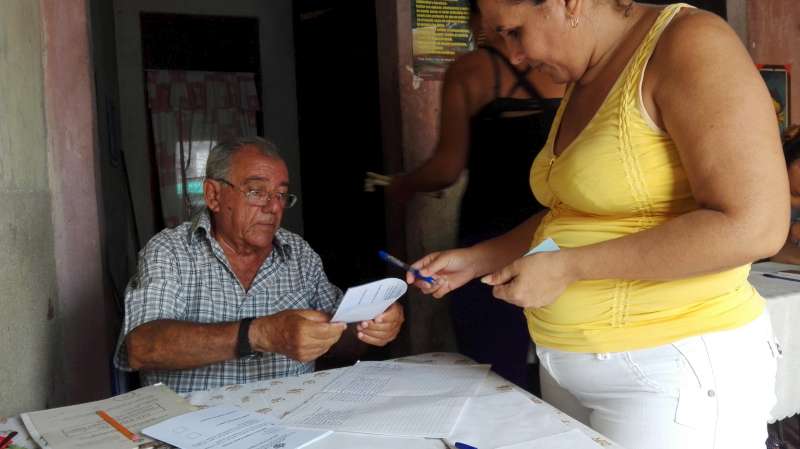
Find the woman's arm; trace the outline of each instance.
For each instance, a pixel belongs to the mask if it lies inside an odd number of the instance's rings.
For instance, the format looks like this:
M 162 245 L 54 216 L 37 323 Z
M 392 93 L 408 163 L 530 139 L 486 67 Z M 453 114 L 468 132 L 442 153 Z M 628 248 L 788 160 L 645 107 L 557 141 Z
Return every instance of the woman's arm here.
M 669 280 L 719 271 L 773 255 L 782 247 L 787 232 L 789 192 L 776 120 L 769 94 L 752 61 L 735 34 L 720 18 L 707 13 L 694 13 L 678 19 L 663 35 L 649 70 L 653 70 L 652 98 L 656 109 L 649 112 L 658 119 L 676 144 L 694 196 L 700 208 L 652 229 L 617 240 L 593 245 L 575 253 L 574 262 L 578 279 L 602 279 L 609 278 Z
M 439 298 L 479 276 L 498 270 L 524 254 L 530 247 L 531 241 L 536 230 L 548 210 L 544 210 L 530 217 L 510 231 L 495 238 L 481 242 L 471 247 L 432 253 L 415 262 L 412 266 L 419 269 L 424 276 L 433 276 L 437 281 L 433 284 L 417 280 L 408 272 L 406 279 L 408 283 L 414 283 L 422 292 Z
M 780 249 L 787 233 L 789 192 L 776 121 L 769 95 L 750 58 L 734 33 L 722 20 L 708 13 L 694 13 L 677 19 L 665 32 L 650 63 L 644 89 L 645 105 L 651 115 L 675 141 L 695 199 L 699 208 L 653 228 L 624 237 L 588 246 L 526 257 L 484 279 L 495 286 L 495 296 L 519 305 L 539 307 L 553 302 L 571 282 L 579 280 L 615 279 L 671 280 L 724 270 L 770 256 Z M 534 284 L 538 289 L 536 298 L 527 297 Z
M 479 76 L 484 55 L 474 52 L 463 56 L 454 62 L 446 71 L 442 91 L 439 137 L 431 157 L 418 167 L 407 173 L 395 175 L 388 189 L 389 195 L 397 201 L 405 202 L 416 192 L 429 192 L 443 189 L 455 183 L 466 166 L 468 156 L 470 119 L 477 110 L 471 103 L 468 90 L 468 81 Z

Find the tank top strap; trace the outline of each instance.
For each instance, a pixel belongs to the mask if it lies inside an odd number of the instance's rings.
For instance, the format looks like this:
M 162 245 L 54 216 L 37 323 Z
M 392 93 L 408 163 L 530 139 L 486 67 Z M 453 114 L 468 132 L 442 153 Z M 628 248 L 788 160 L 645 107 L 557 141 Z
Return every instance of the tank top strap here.
M 643 181 L 641 169 L 638 165 L 636 153 L 632 143 L 633 119 L 639 111 L 638 106 L 640 82 L 648 62 L 663 32 L 679 12 L 685 7 L 695 8 L 682 2 L 665 6 L 632 57 L 626 70 L 621 76 L 620 97 L 618 114 L 619 126 L 620 155 L 625 164 L 631 189 L 636 202 L 639 215 L 643 219 L 651 216 L 653 202 Z
M 479 48 L 486 51 L 489 55 L 492 64 L 494 77 L 494 94 L 493 98 L 498 98 L 500 95 L 500 68 L 499 64 L 497 60 L 499 53 L 495 48 L 487 45 L 488 46 L 480 46 Z
M 508 58 L 494 47 L 488 46 L 482 46 L 483 49 L 488 51 L 491 56 L 495 74 L 495 98 L 501 97 L 499 82 L 500 84 L 500 76 L 499 72 L 498 61 L 502 62 L 506 66 L 516 79 L 516 83 L 511 88 L 506 97 L 511 97 L 518 89 L 522 88 L 532 99 L 540 99 L 541 97 L 537 90 L 528 79 L 528 75 L 531 69 L 530 66 L 523 70 L 521 70 L 514 66 Z
M 624 89 L 628 94 L 632 89 L 634 94 L 638 95 L 638 84 L 644 70 L 663 32 L 679 12 L 685 7 L 694 8 L 693 6 L 683 3 L 675 3 L 667 6 L 663 9 L 632 57 L 625 79 Z

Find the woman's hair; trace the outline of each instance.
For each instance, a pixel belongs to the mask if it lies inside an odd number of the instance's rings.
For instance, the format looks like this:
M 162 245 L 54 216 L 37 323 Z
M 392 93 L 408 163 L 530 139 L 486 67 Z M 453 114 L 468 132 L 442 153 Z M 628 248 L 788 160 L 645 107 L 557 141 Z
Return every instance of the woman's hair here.
M 787 166 L 800 159 L 800 125 L 793 125 L 785 130 L 783 137 L 783 148 Z

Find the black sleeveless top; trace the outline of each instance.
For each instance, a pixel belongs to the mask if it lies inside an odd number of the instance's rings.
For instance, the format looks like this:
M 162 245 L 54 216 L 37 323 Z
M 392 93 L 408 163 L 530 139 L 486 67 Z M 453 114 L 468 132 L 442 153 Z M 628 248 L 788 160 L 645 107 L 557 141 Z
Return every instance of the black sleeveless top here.
M 495 75 L 494 99 L 483 107 L 470 121 L 470 142 L 468 162 L 469 179 L 461 204 L 459 227 L 459 239 L 461 244 L 472 244 L 504 233 L 544 208 L 533 196 L 529 183 L 529 171 L 534 159 L 545 143 L 560 99 L 543 99 L 527 79 L 528 70 L 521 71 L 512 65 L 508 59 L 492 47 L 481 47 L 490 53 Z M 517 78 L 517 82 L 506 96 L 500 96 L 500 62 L 507 66 Z M 511 98 L 512 93 L 521 88 L 528 92 L 529 98 Z M 510 112 L 515 113 L 528 112 L 521 115 L 503 116 Z

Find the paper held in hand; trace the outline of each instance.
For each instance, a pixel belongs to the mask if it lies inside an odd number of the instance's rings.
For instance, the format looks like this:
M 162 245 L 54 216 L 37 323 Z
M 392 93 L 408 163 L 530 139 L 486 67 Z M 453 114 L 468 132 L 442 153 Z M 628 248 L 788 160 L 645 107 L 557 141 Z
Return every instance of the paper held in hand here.
M 561 249 L 555 242 L 552 238 L 547 238 L 538 245 L 527 252 L 524 256 L 528 256 L 536 253 L 545 252 L 553 252 L 558 251 Z
M 395 278 L 388 278 L 350 288 L 346 292 L 330 322 L 342 322 L 349 323 L 370 320 L 378 316 L 407 291 L 407 285 L 405 281 Z

